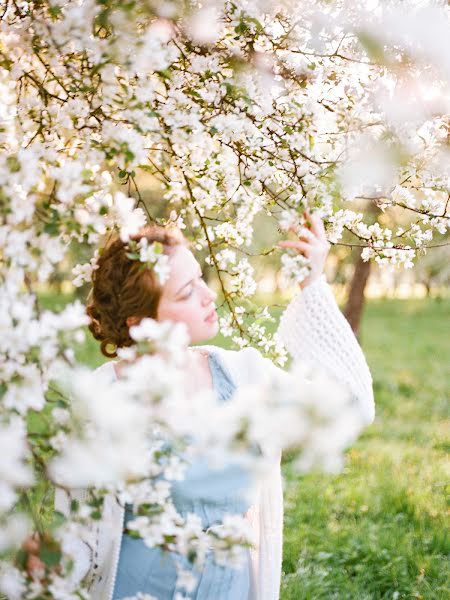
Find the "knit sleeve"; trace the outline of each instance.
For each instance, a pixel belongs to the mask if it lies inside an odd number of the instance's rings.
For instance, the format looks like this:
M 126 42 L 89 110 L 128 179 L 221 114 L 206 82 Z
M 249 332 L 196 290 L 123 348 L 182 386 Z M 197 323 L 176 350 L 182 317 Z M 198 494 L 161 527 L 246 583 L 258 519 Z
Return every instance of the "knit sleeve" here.
M 282 315 L 278 331 L 279 336 L 294 360 L 306 361 L 322 368 L 350 390 L 366 424 L 370 424 L 374 418 L 374 401 L 371 374 L 362 350 L 348 322 L 340 310 L 330 287 L 326 281 L 325 274 L 316 280 L 295 295 Z
M 254 600 L 279 600 L 282 566 L 282 541 L 283 519 L 283 495 L 280 462 L 279 457 L 267 473 L 260 486 L 258 502 L 252 505 L 248 511 L 246 517 L 254 533 L 255 545 L 250 549 L 251 569 L 251 591 L 248 597 Z
M 70 556 L 73 561 L 73 567 L 69 578 L 74 582 L 78 583 L 85 578 L 92 566 L 92 547 L 85 541 L 71 533 L 67 532 L 63 535 L 62 546 L 64 553 Z M 55 509 L 67 517 L 70 512 L 70 504 L 72 500 L 82 501 L 85 497 L 85 490 L 68 492 L 60 488 L 56 488 L 55 493 Z

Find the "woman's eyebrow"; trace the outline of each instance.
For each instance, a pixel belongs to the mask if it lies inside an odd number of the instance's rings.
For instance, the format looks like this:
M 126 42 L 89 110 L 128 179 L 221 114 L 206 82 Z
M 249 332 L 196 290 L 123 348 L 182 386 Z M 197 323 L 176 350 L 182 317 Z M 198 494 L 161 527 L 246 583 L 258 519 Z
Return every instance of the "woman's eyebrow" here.
M 191 279 L 182 286 L 176 293 L 177 296 L 183 289 L 194 281 L 194 279 Z M 199 274 L 201 277 L 202 273 L 201 269 L 199 269 L 199 270 Z

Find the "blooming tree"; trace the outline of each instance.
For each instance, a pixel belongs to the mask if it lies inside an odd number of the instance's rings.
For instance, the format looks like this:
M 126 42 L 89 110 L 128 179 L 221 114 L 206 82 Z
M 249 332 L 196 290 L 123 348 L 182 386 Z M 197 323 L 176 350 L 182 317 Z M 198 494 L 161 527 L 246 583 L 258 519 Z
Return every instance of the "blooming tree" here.
M 284 231 L 302 226 L 306 207 L 323 217 L 331 244 L 359 245 L 364 260 L 374 260 L 382 265 L 409 268 L 437 235 L 446 236 L 449 217 L 450 179 L 448 155 L 450 62 L 448 8 L 444 2 L 414 2 L 406 15 L 401 3 L 359 3 L 279 0 L 120 2 L 113 0 L 41 0 L 33 2 L 2 0 L 0 8 L 0 70 L 1 106 L 0 153 L 1 363 L 0 443 L 6 462 L 0 466 L 0 553 L 15 547 L 31 527 L 26 512 L 14 511 L 24 489 L 36 489 L 42 476 L 61 488 L 88 486 L 94 491 L 87 502 L 72 506 L 70 518 L 54 523 L 54 535 L 48 542 L 48 577 L 40 582 L 25 580 L 18 561 L 1 579 L 9 597 L 83 598 L 83 590 L 69 594 L 70 561 L 64 553 L 64 535 L 80 531 L 101 512 L 103 494 L 114 488 L 137 505 L 152 492 L 155 506 L 167 508 L 152 515 L 142 513 L 136 527 L 144 539 L 189 553 L 192 549 L 200 562 L 207 544 L 196 522 L 182 523 L 169 502 L 169 486 L 161 484 L 182 474 L 183 423 L 169 419 L 173 403 L 184 406 L 176 386 L 179 348 L 183 346 L 182 333 L 154 330 L 135 331 L 139 361 L 149 361 L 147 372 L 158 372 L 154 350 L 159 340 L 173 373 L 170 382 L 156 378 L 149 399 L 147 385 L 136 368 L 114 392 L 115 408 L 105 421 L 104 398 L 87 402 L 93 375 L 76 366 L 71 346 L 88 320 L 80 303 L 74 303 L 58 314 L 41 308 L 37 293 L 76 241 L 93 248 L 91 262 L 73 267 L 74 284 L 89 281 L 104 237 L 116 228 L 125 241 L 147 222 L 177 223 L 215 270 L 223 298 L 221 329 L 239 348 L 251 343 L 282 365 L 287 357 L 278 339 L 265 331 L 266 307 L 255 309 L 254 319 L 243 320 L 257 285 L 251 256 L 255 216 L 265 212 Z M 240 456 L 259 463 L 250 450 L 266 436 L 263 418 L 237 400 L 219 416 L 230 424 L 228 439 L 219 438 L 216 456 Z M 105 449 L 123 447 L 117 422 L 119 418 L 138 430 L 135 447 L 98 456 L 107 479 L 80 467 L 97 439 Z M 281 382 L 272 382 L 266 390 L 267 407 L 276 398 L 287 398 L 279 407 L 280 428 L 292 412 L 304 416 L 305 405 L 292 398 Z M 334 458 L 346 443 L 339 439 L 324 458 L 314 440 L 286 438 L 303 449 L 304 468 Z M 144 172 L 160 184 L 164 217 L 157 219 L 142 198 L 139 181 Z M 308 273 L 308 257 L 280 254 L 281 271 L 287 285 L 301 282 Z M 149 441 L 143 422 L 155 422 L 172 443 L 163 454 L 154 444 L 143 453 Z M 218 553 L 250 543 L 232 520 L 226 542 L 216 535 Z M 130 248 L 138 260 L 156 265 L 162 278 L 168 271 L 156 248 Z M 206 397 L 190 408 L 189 422 L 201 432 L 200 413 L 220 410 Z M 360 202 L 373 202 L 382 210 L 375 224 L 365 224 Z M 72 388 L 61 390 L 52 385 L 63 364 L 71 371 Z M 58 570 L 51 567 L 62 549 L 67 562 Z M 238 435 L 243 422 L 253 423 L 243 437 Z M 199 447 L 210 446 L 210 440 L 200 440 Z M 263 254 L 281 251 L 267 246 Z M 133 401 L 123 402 L 124 390 Z

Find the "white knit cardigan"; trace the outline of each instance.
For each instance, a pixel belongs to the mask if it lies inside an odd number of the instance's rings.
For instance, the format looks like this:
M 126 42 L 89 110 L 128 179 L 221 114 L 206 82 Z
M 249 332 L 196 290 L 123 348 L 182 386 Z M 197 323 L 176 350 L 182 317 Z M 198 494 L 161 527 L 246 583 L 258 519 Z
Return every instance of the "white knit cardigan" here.
M 339 310 L 331 289 L 323 275 L 303 290 L 296 294 L 282 315 L 278 331 L 287 349 L 294 359 L 320 366 L 350 390 L 365 423 L 370 424 L 374 418 L 374 403 L 371 375 L 363 353 L 347 321 Z M 253 528 L 257 542 L 251 554 L 252 568 L 252 588 L 249 600 L 278 600 L 280 587 L 282 551 L 283 507 L 280 456 L 277 452 L 272 469 L 260 488 L 259 497 L 247 514 Z M 75 566 L 73 576 L 77 580 L 86 577 L 93 600 L 112 600 L 121 542 L 124 513 L 124 509 L 112 494 L 105 499 L 103 518 L 93 526 L 90 544 L 74 538 L 67 538 L 65 547 L 74 557 Z M 237 351 L 230 351 L 211 346 L 220 356 L 236 386 L 262 381 L 272 373 L 279 370 L 270 360 L 265 358 L 255 348 L 247 348 Z M 55 500 L 55 508 L 67 515 L 71 498 L 81 499 L 86 495 L 84 490 L 73 491 L 69 496 L 58 488 Z M 110 361 L 98 369 L 108 370 L 113 381 L 115 377 L 113 365 Z

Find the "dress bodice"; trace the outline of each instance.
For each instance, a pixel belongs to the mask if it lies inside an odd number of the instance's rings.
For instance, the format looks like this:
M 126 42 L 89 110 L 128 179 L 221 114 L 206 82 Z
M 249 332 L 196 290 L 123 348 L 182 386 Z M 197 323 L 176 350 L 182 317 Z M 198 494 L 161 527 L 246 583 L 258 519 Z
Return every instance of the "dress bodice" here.
M 195 600 L 223 600 L 248 600 L 250 587 L 250 556 L 247 551 L 247 561 L 241 568 L 237 569 L 216 564 L 212 551 L 208 552 L 202 569 L 199 573 L 184 556 L 147 547 L 142 539 L 136 539 L 124 533 L 122 541 L 113 598 L 117 600 L 135 595 L 139 592 L 148 594 L 160 600 L 174 600 L 177 596 L 177 568 L 193 571 L 197 580 L 196 588 L 186 597 Z M 243 493 L 249 482 L 249 476 L 240 466 L 231 464 L 221 469 L 212 469 L 204 458 L 193 461 L 186 470 L 184 480 L 172 482 L 171 496 L 178 512 L 183 516 L 192 511 L 200 517 L 204 529 L 222 522 L 225 514 L 244 514 L 249 507 Z M 225 402 L 230 398 L 235 390 L 235 385 L 216 354 L 209 352 L 208 357 L 215 392 L 219 402 Z M 124 526 L 134 517 L 131 505 L 126 505 Z
M 230 464 L 222 468 L 211 468 L 206 458 L 196 458 L 186 469 L 184 479 L 177 481 L 173 481 L 171 487 L 171 495 L 177 511 L 184 517 L 187 513 L 192 512 L 200 517 L 204 528 L 221 522 L 226 513 L 239 514 L 245 513 L 249 506 L 244 494 L 250 483 L 248 473 L 241 467 L 235 464 Z M 235 391 L 235 385 L 216 353 L 208 352 L 208 358 L 214 389 L 218 402 L 225 402 L 229 400 Z M 126 522 L 133 517 L 132 506 L 126 505 Z

